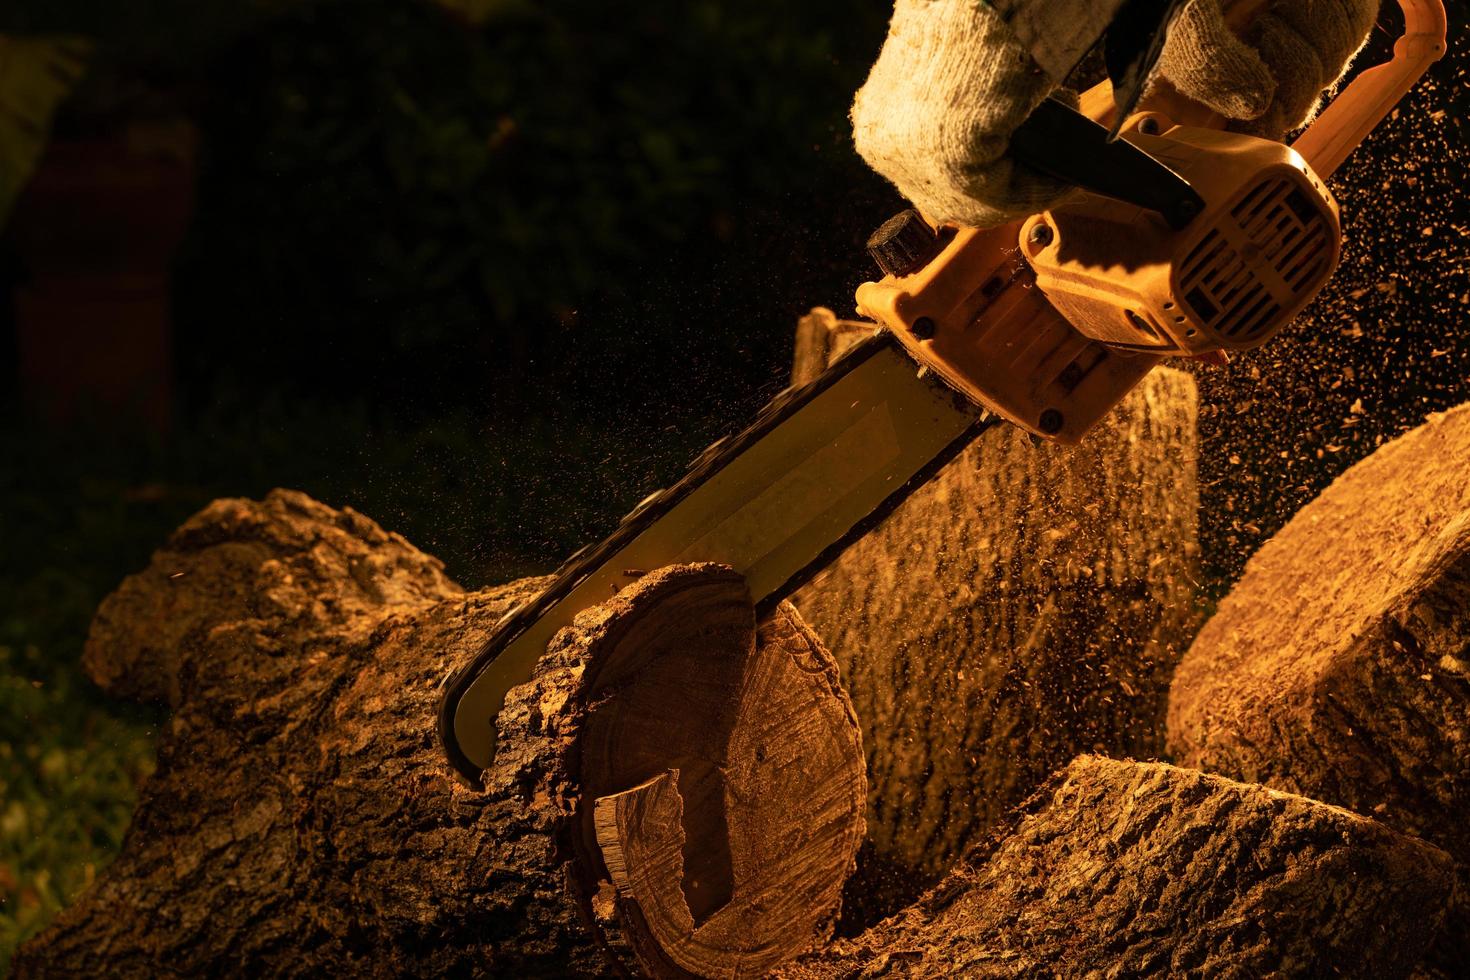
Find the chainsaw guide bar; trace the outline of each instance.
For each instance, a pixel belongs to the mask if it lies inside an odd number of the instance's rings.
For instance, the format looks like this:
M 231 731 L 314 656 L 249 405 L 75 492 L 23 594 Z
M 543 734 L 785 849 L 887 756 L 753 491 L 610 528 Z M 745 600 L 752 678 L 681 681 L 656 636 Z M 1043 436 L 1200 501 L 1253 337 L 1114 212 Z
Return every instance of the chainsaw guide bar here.
M 551 637 L 584 609 L 607 599 L 647 570 L 674 563 L 721 562 L 744 574 L 758 614 L 773 608 L 889 514 L 902 500 L 999 418 L 977 407 L 918 365 L 886 329 L 856 345 L 810 384 L 786 390 L 769 403 L 746 430 L 710 445 L 678 483 L 642 501 L 607 539 L 572 556 L 541 595 L 509 612 L 474 659 L 445 680 L 438 727 L 448 757 L 459 772 L 476 783 L 495 756 L 495 720 L 511 687 L 528 682 Z

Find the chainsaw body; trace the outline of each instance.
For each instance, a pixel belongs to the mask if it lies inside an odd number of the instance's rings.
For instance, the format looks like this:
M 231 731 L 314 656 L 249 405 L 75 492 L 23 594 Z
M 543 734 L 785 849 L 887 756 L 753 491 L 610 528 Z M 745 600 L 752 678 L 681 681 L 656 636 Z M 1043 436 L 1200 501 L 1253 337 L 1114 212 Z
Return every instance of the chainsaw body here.
M 1131 121 L 1123 136 L 1186 180 L 1204 201 L 1203 209 L 1178 231 L 1155 210 L 1082 191 L 1061 207 L 997 229 L 941 229 L 942 248 L 914 272 L 859 287 L 859 310 L 892 330 L 920 363 L 931 368 L 961 393 L 1035 434 L 1066 443 L 1077 442 L 1165 356 L 1203 356 L 1261 345 L 1292 320 L 1328 281 L 1338 261 L 1341 237 L 1337 205 L 1322 181 L 1295 151 L 1280 143 L 1215 130 L 1169 124 L 1154 112 Z M 1160 129 L 1159 136 L 1141 135 L 1138 126 Z
M 1106 194 L 1080 190 L 1055 209 L 994 229 L 911 227 L 924 219 L 909 211 L 909 228 L 884 227 L 908 237 L 903 266 L 857 290 L 858 311 L 892 331 L 912 356 L 964 396 L 1038 436 L 1075 444 L 1165 357 L 1188 357 L 1221 364 L 1229 353 L 1262 345 L 1292 321 L 1329 280 L 1340 258 L 1340 213 L 1324 179 L 1444 49 L 1443 12 L 1436 2 L 1401 0 L 1407 24 L 1392 61 L 1358 74 L 1293 146 L 1223 130 L 1224 121 L 1160 86 L 1121 127 L 1122 138 L 1152 164 L 1123 161 Z M 1104 148 L 1099 124 L 1097 144 L 1052 138 L 1027 161 L 1082 185 Z M 1081 114 L 1105 124 L 1113 113 L 1111 90 L 1105 82 L 1082 98 Z M 1159 194 L 1157 184 L 1176 182 L 1187 206 L 1174 197 Z

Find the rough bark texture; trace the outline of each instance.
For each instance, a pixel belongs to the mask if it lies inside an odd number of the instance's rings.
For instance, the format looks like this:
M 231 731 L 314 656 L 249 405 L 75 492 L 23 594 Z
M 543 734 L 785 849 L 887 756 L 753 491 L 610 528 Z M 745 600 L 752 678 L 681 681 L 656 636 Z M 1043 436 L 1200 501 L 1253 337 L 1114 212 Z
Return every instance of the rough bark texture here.
M 1406 976 L 1432 940 L 1454 881 L 1449 856 L 1429 845 L 1337 807 L 1172 766 L 1081 757 L 1056 776 L 1021 808 L 1008 832 L 988 840 L 912 907 L 854 939 L 841 941 L 781 971 L 790 980 L 822 980 L 863 976 L 976 977 L 1129 976 L 1261 977 Z
M 614 745 L 661 772 L 710 770 L 717 759 L 730 763 L 729 787 L 787 793 L 729 807 L 731 874 L 710 876 L 734 891 L 714 912 L 748 929 L 735 960 L 758 965 L 808 946 L 827 930 L 861 833 L 861 752 L 849 704 L 836 684 L 836 667 L 788 606 L 757 628 L 739 579 L 717 566 L 682 566 L 650 574 L 558 635 L 532 682 L 515 689 L 500 719 L 499 752 L 480 792 L 452 777 L 433 735 L 438 685 L 451 666 L 466 660 L 510 607 L 536 593 L 541 579 L 466 594 L 445 577 L 438 562 L 353 511 L 335 511 L 299 494 L 276 491 L 263 502 L 219 500 L 184 525 L 100 610 L 85 654 L 89 672 L 107 691 L 167 699 L 173 712 L 121 854 L 85 895 L 16 955 L 16 976 L 305 975 L 554 975 L 603 973 L 641 942 L 635 901 L 608 883 L 600 852 L 583 845 L 596 805 L 584 786 L 589 771 L 606 777 L 596 796 L 632 789 L 589 762 Z M 807 744 L 778 746 L 769 765 L 754 760 L 767 715 L 736 698 L 721 723 L 650 747 L 616 720 L 621 691 L 604 683 L 641 656 L 642 675 L 657 676 L 666 656 L 705 661 L 719 683 L 703 707 L 766 676 L 793 690 L 785 706 L 816 706 Z M 667 614 L 666 602 L 702 590 L 730 610 L 722 624 L 703 630 L 693 621 L 657 648 L 627 639 Z M 797 868 L 799 909 L 786 908 L 782 937 L 770 937 L 769 910 L 744 904 L 742 886 L 764 896 L 773 870 L 750 874 L 750 860 Z M 826 768 L 856 773 L 846 782 L 824 776 L 810 806 L 796 789 L 811 773 L 788 757 L 801 747 Z M 748 843 L 744 819 L 765 835 L 774 806 L 812 818 L 777 840 Z M 695 831 L 703 852 L 719 852 L 707 828 Z M 708 798 L 683 803 L 695 813 L 714 813 Z M 681 861 L 663 869 L 683 886 Z M 639 678 L 624 676 L 622 688 L 637 693 Z
M 1458 928 L 1448 929 L 1440 961 L 1453 972 L 1470 971 L 1470 917 L 1464 913 L 1463 889 L 1470 888 L 1470 699 L 1470 411 L 1469 405 L 1435 417 L 1351 468 L 1252 557 L 1245 574 L 1202 631 L 1179 667 L 1170 697 L 1169 747 L 1183 763 L 1340 804 L 1438 844 L 1459 860 L 1462 889 Z
M 1192 377 L 1160 369 L 1123 403 L 1080 448 L 1038 445 L 1014 426 L 992 429 L 793 599 L 836 656 L 863 727 L 869 770 L 869 869 L 884 867 L 904 879 L 933 878 L 1053 771 L 1084 750 L 1143 757 L 1159 754 L 1167 680 L 1196 623 L 1192 585 L 1196 560 L 1196 395 Z M 795 371 L 798 382 L 873 329 L 817 308 L 798 326 Z

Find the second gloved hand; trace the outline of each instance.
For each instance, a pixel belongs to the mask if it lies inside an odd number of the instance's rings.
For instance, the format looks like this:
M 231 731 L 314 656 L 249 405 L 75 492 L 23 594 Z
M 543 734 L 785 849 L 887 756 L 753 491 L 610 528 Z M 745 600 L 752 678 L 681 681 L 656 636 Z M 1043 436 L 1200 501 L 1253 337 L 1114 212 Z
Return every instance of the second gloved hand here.
M 1336 83 L 1368 35 L 1379 7 L 1379 0 L 1275 0 L 1267 5 L 1238 37 L 1226 24 L 1220 0 L 1194 0 L 1172 25 L 1160 64 L 1160 72 L 1183 94 L 1237 122 L 1230 128 L 1276 139 L 1307 123 L 1314 115 L 1323 91 Z

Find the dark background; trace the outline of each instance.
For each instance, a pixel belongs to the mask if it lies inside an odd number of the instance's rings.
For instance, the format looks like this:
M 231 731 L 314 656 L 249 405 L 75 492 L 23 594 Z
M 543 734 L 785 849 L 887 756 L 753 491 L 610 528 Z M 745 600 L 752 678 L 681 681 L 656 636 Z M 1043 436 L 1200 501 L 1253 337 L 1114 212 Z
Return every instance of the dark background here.
M 298 487 L 334 506 L 353 506 L 447 561 L 450 573 L 469 587 L 545 569 L 593 537 L 785 385 L 795 317 L 817 303 L 850 313 L 853 288 L 870 274 L 861 241 L 902 202 L 853 154 L 845 111 L 879 47 L 890 7 L 886 2 L 498 2 L 478 27 L 421 0 L 99 4 L 93 0 L 47 0 L 0 13 L 0 32 L 70 31 L 100 40 L 91 75 L 55 123 L 56 141 L 93 139 L 137 120 L 187 119 L 198 132 L 197 200 L 172 268 L 174 388 L 170 425 L 161 431 L 99 404 L 48 422 L 13 384 L 0 410 L 0 808 L 0 955 L 93 874 L 125 827 L 133 782 L 147 770 L 153 712 L 105 705 L 74 666 L 95 604 L 183 519 L 216 495 L 258 496 L 274 486 Z M 1465 201 L 1466 4 L 1451 0 L 1452 52 L 1333 180 L 1347 223 L 1344 265 L 1326 294 L 1279 340 L 1223 369 L 1201 369 L 1201 481 L 1207 600 L 1229 586 L 1254 548 L 1333 478 L 1380 443 L 1470 395 L 1470 218 Z M 21 368 L 9 305 L 0 305 L 0 373 L 13 379 Z M 37 275 L 11 235 L 2 261 L 6 293 Z

